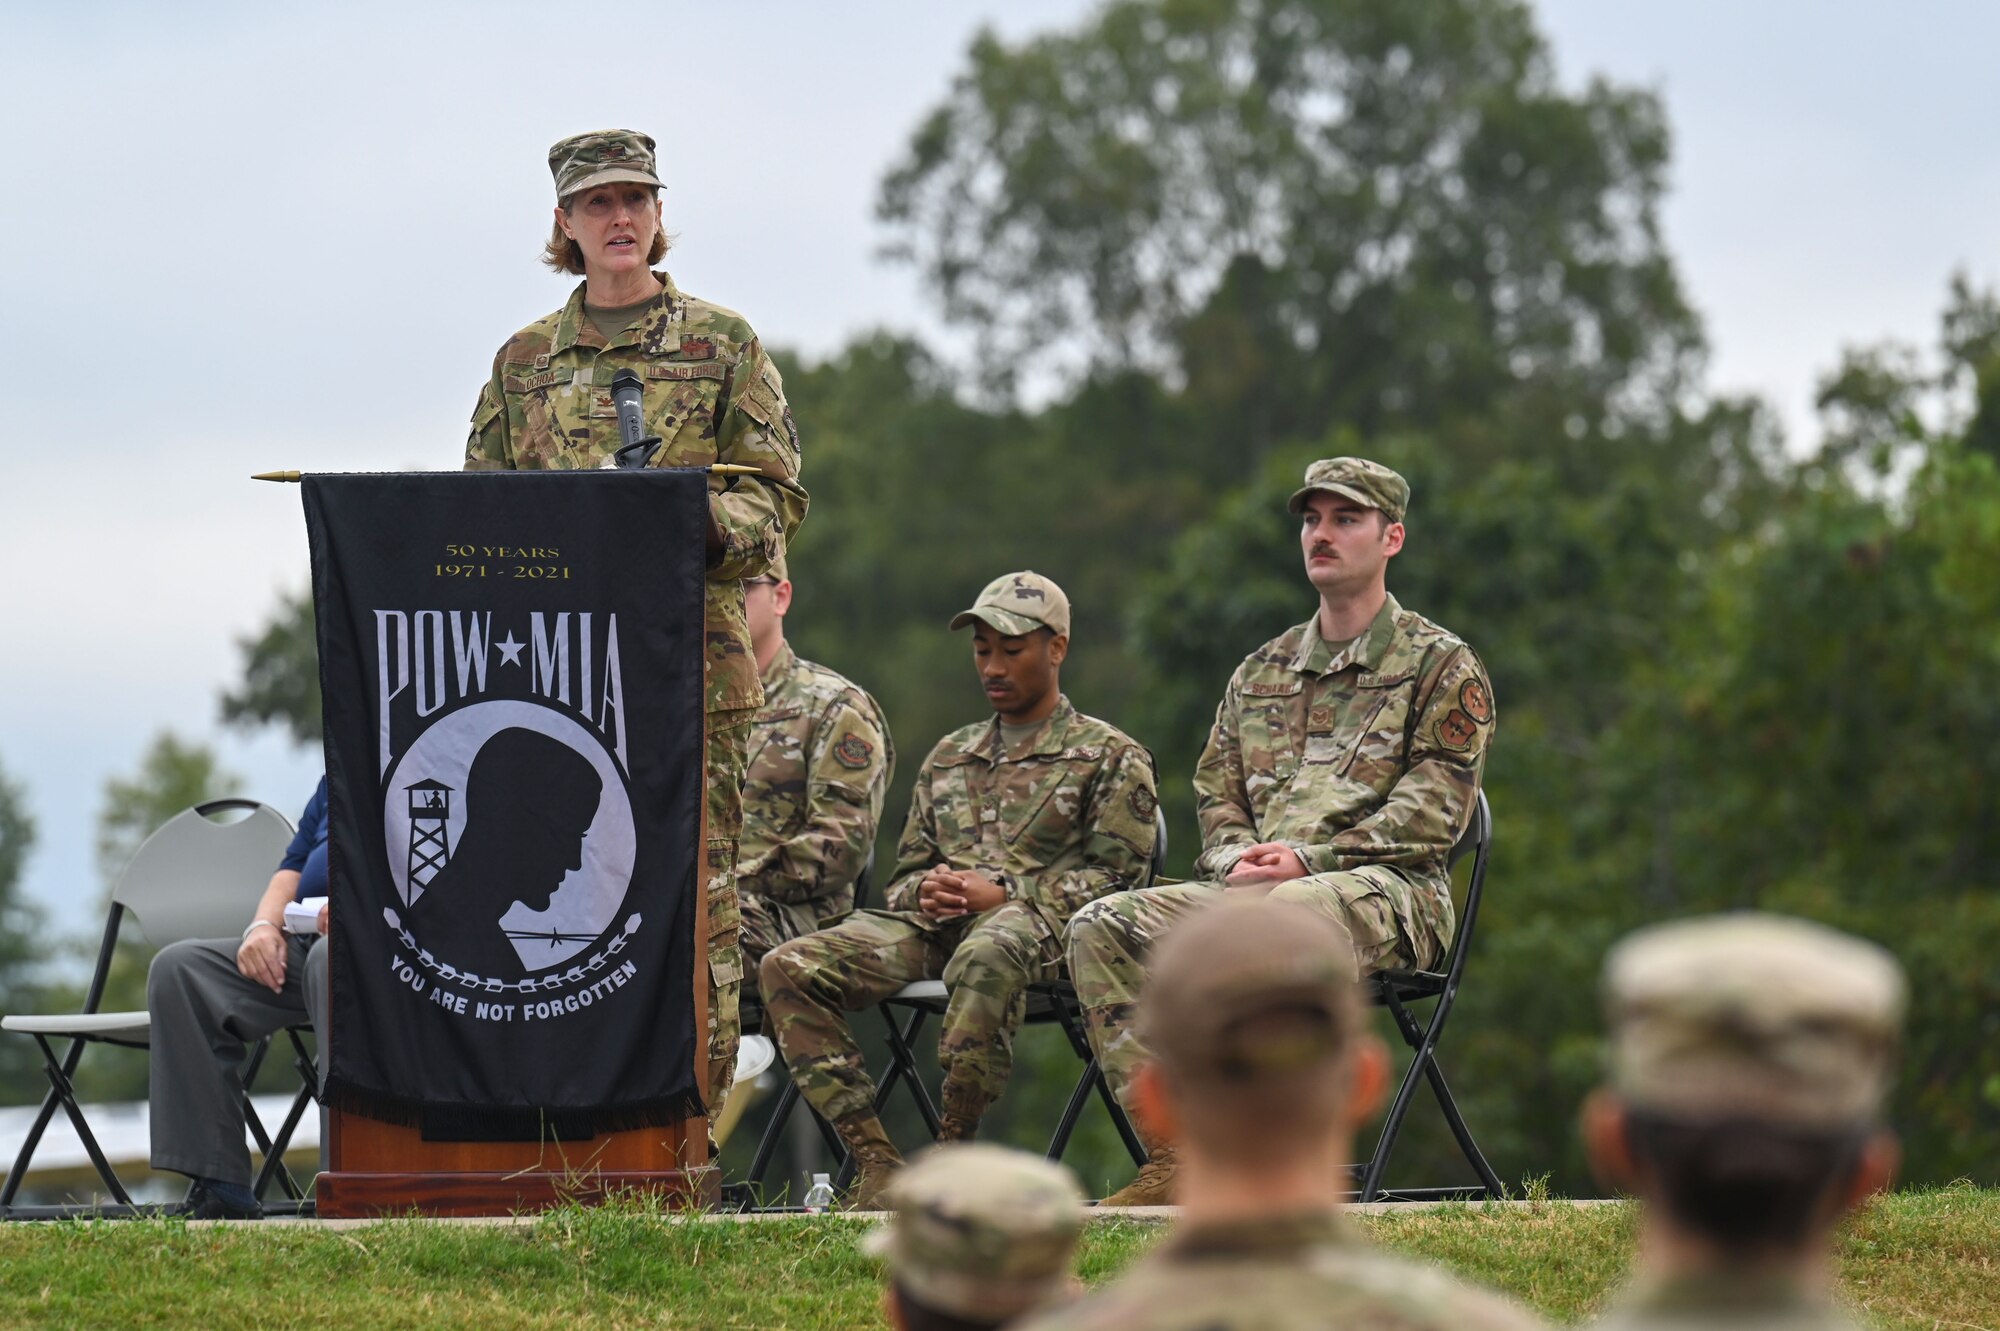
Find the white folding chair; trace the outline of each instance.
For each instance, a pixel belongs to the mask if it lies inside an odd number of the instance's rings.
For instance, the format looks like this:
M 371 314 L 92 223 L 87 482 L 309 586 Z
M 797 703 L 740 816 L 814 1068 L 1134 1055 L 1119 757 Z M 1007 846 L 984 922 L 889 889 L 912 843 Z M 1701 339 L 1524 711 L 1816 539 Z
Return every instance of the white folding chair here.
M 280 812 L 254 801 L 223 798 L 184 811 L 153 831 L 114 883 L 101 946 L 82 1011 L 55 1015 L 9 1015 L 0 1020 L 0 1030 L 29 1036 L 39 1045 L 51 1086 L 0 1191 L 0 1216 L 10 1213 L 46 1127 L 59 1107 L 68 1116 L 108 1192 L 121 1206 L 132 1207 L 132 1199 L 103 1154 L 77 1100 L 72 1080 L 85 1047 L 93 1043 L 148 1048 L 151 1021 L 147 1011 L 99 1011 L 124 916 L 130 914 L 145 939 L 159 948 L 183 939 L 226 937 L 239 932 L 288 846 L 295 829 Z M 246 1123 L 266 1162 L 257 1184 L 260 1191 L 275 1175 L 295 1199 L 302 1194 L 282 1166 L 282 1154 L 314 1091 L 311 1064 L 296 1028 L 289 1032 L 305 1081 L 277 1138 L 272 1140 L 248 1102 L 248 1088 L 269 1044 L 259 1043 L 246 1065 L 243 1094 Z M 245 810 L 241 819 L 220 823 L 214 815 Z M 59 1057 L 52 1041 L 70 1041 Z

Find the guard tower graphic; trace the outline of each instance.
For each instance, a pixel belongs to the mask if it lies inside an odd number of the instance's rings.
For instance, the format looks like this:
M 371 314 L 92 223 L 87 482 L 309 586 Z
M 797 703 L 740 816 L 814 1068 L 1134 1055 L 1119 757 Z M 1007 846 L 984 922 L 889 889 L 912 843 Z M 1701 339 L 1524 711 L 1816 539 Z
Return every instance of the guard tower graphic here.
M 426 887 L 449 859 L 448 822 L 452 787 L 431 778 L 408 785 L 410 826 L 408 853 L 408 879 L 413 886 Z

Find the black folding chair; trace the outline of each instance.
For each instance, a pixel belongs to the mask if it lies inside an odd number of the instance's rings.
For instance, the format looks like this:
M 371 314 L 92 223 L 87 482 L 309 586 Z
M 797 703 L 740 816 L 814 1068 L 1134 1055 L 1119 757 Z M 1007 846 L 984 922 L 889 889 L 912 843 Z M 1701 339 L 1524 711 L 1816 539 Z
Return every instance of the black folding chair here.
M 1069 1098 L 1046 1153 L 1048 1160 L 1061 1160 L 1086 1104 L 1094 1092 L 1102 1101 L 1135 1163 L 1145 1163 L 1146 1152 L 1125 1112 L 1110 1091 L 1087 1040 L 1076 992 L 1067 976 L 1031 986 L 1024 1026 L 1058 1024 L 1084 1067 Z M 932 980 L 910 984 L 880 1005 L 890 1050 L 890 1064 L 876 1084 L 875 1108 L 879 1114 L 898 1084 L 906 1085 L 932 1138 L 940 1131 L 940 1116 L 918 1073 L 914 1040 L 929 1017 L 943 1015 L 950 999 L 942 981 Z M 1148 870 L 1148 884 L 1162 873 L 1167 851 L 1167 830 L 1163 810 L 1155 809 L 1156 844 Z M 843 1159 L 840 1176 L 842 1187 L 850 1178 L 854 1163 Z M 908 1014 L 900 1019 L 891 1009 L 901 1009 Z
M 1370 1202 L 1387 1195 L 1407 1200 L 1504 1196 L 1502 1185 L 1472 1136 L 1453 1097 L 1437 1057 L 1438 1042 L 1458 995 L 1479 912 L 1492 841 L 1492 818 L 1484 791 L 1478 795 L 1471 821 L 1451 853 L 1450 862 L 1454 867 L 1470 854 L 1473 866 L 1456 930 L 1441 970 L 1388 969 L 1371 975 L 1364 987 L 1374 1005 L 1386 1007 L 1414 1057 L 1397 1090 L 1370 1159 L 1353 1167 L 1360 1184 L 1359 1201 Z M 1481 1181 L 1478 1185 L 1384 1189 L 1382 1179 L 1420 1080 L 1428 1082 L 1460 1150 Z M 1436 1000 L 1428 1023 L 1420 1027 L 1407 1003 Z
M 1058 1025 L 1083 1066 L 1044 1154 L 1052 1161 L 1060 1161 L 1093 1094 L 1099 1097 L 1135 1164 L 1143 1164 L 1148 1156 L 1126 1113 L 1110 1091 L 1087 1039 L 1080 1002 L 1067 977 L 1031 985 L 1024 1026 Z M 933 1139 L 940 1130 L 940 1116 L 916 1069 L 915 1039 L 927 1019 L 945 1013 L 949 996 L 942 981 L 920 981 L 907 986 L 881 1005 L 891 1053 L 891 1062 L 878 1082 L 875 1103 L 878 1112 L 887 1104 L 896 1084 L 906 1085 Z M 888 1010 L 891 1006 L 907 1010 L 907 1016 L 900 1021 Z M 843 1158 L 841 1182 L 847 1181 L 851 1166 Z
M 789 1119 L 803 1099 L 779 1051 L 775 1065 L 783 1080 L 782 1090 L 762 1133 L 751 1163 L 742 1180 L 725 1188 L 730 1201 L 745 1208 L 754 1205 Z M 845 1147 L 829 1123 L 807 1105 L 807 1109 L 837 1163 L 845 1161 Z M 869 907 L 874 855 L 872 848 L 856 881 L 854 910 Z M 764 1017 L 761 1001 L 748 1001 L 741 1004 L 739 1012 L 741 1028 L 746 1031 L 762 1029 Z
M 238 930 L 291 840 L 293 828 L 281 813 L 251 800 L 225 799 L 202 804 L 175 816 L 148 837 L 115 882 L 99 954 L 81 1012 L 55 1015 L 7 1015 L 0 1029 L 29 1036 L 37 1042 L 51 1086 L 0 1191 L 0 1218 L 38 1218 L 72 1214 L 111 1214 L 140 1212 L 91 1131 L 72 1081 L 85 1048 L 92 1043 L 148 1048 L 151 1018 L 146 1011 L 104 1012 L 99 1010 L 124 917 L 129 913 L 148 940 L 160 946 L 183 939 L 225 936 Z M 16 1207 L 14 1203 L 47 1127 L 59 1107 L 68 1117 L 115 1207 Z M 247 1094 L 269 1048 L 268 1038 L 252 1049 L 240 1077 L 246 1125 L 265 1162 L 254 1184 L 260 1195 L 275 1179 L 295 1203 L 305 1196 L 282 1162 L 285 1148 L 316 1092 L 314 1067 L 297 1028 L 288 1032 L 303 1082 L 276 1137 L 267 1133 Z M 233 810 L 247 811 L 247 817 L 227 824 L 212 821 L 212 815 Z M 60 1056 L 53 1041 L 70 1041 Z

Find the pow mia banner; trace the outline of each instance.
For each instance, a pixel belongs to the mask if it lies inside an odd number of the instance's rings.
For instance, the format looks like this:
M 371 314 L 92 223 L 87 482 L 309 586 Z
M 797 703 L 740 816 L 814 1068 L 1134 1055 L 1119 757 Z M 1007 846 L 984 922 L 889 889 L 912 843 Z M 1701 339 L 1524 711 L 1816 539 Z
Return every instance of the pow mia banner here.
M 698 471 L 308 475 L 303 483 L 317 614 L 330 813 L 330 1103 L 421 1129 L 432 1140 L 532 1140 L 659 1125 L 703 1112 L 696 1085 L 692 980 L 703 740 L 702 655 L 706 476 Z

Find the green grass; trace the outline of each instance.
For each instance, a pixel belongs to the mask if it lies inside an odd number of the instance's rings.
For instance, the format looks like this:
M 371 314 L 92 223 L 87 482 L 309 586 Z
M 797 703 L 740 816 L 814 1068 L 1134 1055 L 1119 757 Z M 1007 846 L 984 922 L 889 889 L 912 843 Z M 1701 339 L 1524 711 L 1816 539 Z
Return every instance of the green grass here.
M 856 1249 L 864 1224 L 835 1217 L 749 1224 L 718 1220 L 673 1226 L 638 1206 L 551 1214 L 524 1228 L 491 1228 L 400 1219 L 346 1232 L 278 1225 L 192 1228 L 174 1221 L 0 1225 L 0 1327 L 193 1327 L 208 1331 L 338 1328 L 342 1331 L 646 1327 L 823 1330 L 880 1326 L 877 1271 Z M 1962 1187 L 1897 1195 L 1879 1202 L 1849 1227 L 1839 1253 L 1843 1293 L 1873 1323 L 1884 1328 L 2000 1328 L 2000 1191 Z M 1597 1309 L 1623 1276 L 1635 1228 L 1630 1207 L 1575 1208 L 1554 1203 L 1505 1210 L 1465 1207 L 1365 1218 L 1361 1226 L 1379 1243 L 1435 1260 L 1514 1294 L 1559 1322 L 1575 1322 Z M 1162 1233 L 1156 1224 L 1116 1220 L 1088 1228 L 1079 1269 L 1093 1285 L 1113 1275 Z

